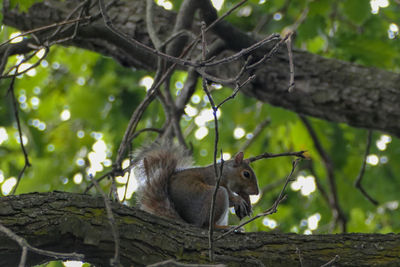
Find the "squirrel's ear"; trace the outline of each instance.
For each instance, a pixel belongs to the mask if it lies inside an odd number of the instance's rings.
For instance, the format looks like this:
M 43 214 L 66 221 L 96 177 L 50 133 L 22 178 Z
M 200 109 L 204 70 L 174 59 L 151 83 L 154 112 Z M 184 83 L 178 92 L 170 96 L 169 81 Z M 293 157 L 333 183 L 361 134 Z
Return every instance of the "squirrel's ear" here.
M 243 152 L 240 152 L 236 154 L 234 160 L 236 165 L 242 164 L 243 160 L 244 154 Z

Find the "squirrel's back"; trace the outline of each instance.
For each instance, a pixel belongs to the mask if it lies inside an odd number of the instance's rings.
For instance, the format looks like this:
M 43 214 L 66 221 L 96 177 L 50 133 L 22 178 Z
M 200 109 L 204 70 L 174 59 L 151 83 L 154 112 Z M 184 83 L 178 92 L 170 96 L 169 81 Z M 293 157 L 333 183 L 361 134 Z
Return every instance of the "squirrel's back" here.
M 156 215 L 176 219 L 180 219 L 169 197 L 168 190 L 169 179 L 176 170 L 189 168 L 192 164 L 192 159 L 189 155 L 188 151 L 181 147 L 167 142 L 154 142 L 135 151 L 133 158 L 134 170 L 135 176 L 138 182 L 137 197 L 138 204 L 141 209 Z

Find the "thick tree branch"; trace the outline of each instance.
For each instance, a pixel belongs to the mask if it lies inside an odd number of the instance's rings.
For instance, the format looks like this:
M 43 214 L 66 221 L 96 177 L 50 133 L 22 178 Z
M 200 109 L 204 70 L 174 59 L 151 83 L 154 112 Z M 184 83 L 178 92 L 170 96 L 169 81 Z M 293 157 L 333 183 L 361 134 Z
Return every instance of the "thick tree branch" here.
M 0 223 L 27 241 L 31 245 L 40 249 L 69 253 L 73 252 L 86 255 L 84 261 L 100 266 L 109 266 L 109 261 L 114 255 L 114 240 L 110 230 L 103 198 L 80 194 L 54 192 L 52 193 L 36 193 L 0 198 Z M 299 260 L 297 250 L 301 251 L 303 266 L 319 266 L 328 262 L 339 255 L 341 260 L 337 264 L 341 266 L 371 266 L 375 265 L 396 266 L 400 265 L 400 239 L 398 234 L 381 235 L 377 234 L 308 235 L 284 234 L 273 234 L 265 232 L 233 234 L 215 243 L 216 263 L 223 263 L 229 266 L 259 266 L 263 264 L 267 266 L 298 266 Z M 120 258 L 122 266 L 141 266 L 171 259 L 181 262 L 185 262 L 209 264 L 207 257 L 208 246 L 207 231 L 185 224 L 156 217 L 139 210 L 112 203 L 116 223 L 121 233 L 120 239 L 121 245 Z M 22 249 L 6 235 L 0 232 L 0 266 L 18 266 Z M 26 264 L 30 266 L 51 260 L 50 257 L 29 252 Z
M 305 52 L 293 51 L 296 86 L 296 90 L 290 94 L 287 90 L 287 84 L 289 80 L 287 51 L 281 50 L 277 55 L 258 70 L 256 79 L 250 84 L 243 88 L 243 92 L 262 101 L 304 114 L 336 122 L 343 122 L 353 126 L 381 130 L 400 137 L 400 105 L 400 91 L 396 89 L 400 81 L 399 74 L 377 69 L 365 67 L 332 59 L 327 59 Z M 155 70 L 157 60 L 156 56 L 143 51 L 109 31 L 101 21 L 95 20 L 87 25 L 81 25 L 77 35 L 74 40 L 67 41 L 66 45 L 76 46 L 95 51 L 108 56 L 112 56 L 125 66 L 151 70 Z M 5 4 L 4 11 L 4 23 L 25 31 L 63 21 L 71 11 L 79 4 L 79 0 L 70 0 L 63 2 L 52 0 L 47 0 L 42 3 L 35 4 L 27 13 L 19 13 L 15 10 L 9 10 Z M 110 17 L 114 18 L 113 23 L 117 28 L 142 43 L 151 46 L 151 42 L 145 26 L 145 1 L 124 1 L 112 6 L 109 11 Z M 219 22 L 213 31 L 228 44 L 229 48 L 237 51 L 254 44 L 255 40 L 226 22 Z M 175 13 L 156 7 L 154 11 L 156 30 L 161 39 L 165 39 L 172 31 Z M 209 70 L 210 74 L 220 77 L 232 77 L 241 69 L 241 62 L 227 64 L 222 68 Z M 211 9 L 207 9 L 208 1 L 204 1 L 203 9 L 204 17 L 211 21 L 216 16 Z M 64 35 L 74 33 L 72 29 Z

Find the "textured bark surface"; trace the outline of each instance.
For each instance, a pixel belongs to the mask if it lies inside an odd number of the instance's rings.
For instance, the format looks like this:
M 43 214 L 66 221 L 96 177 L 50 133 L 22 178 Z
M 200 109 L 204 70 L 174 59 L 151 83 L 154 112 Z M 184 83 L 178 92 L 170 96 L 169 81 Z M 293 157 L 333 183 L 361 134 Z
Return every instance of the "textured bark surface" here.
M 292 93 L 288 93 L 289 69 L 287 55 L 283 46 L 280 53 L 262 66 L 257 72 L 257 77 L 250 85 L 243 89 L 246 94 L 262 101 L 300 113 L 336 122 L 343 122 L 353 126 L 381 130 L 400 137 L 400 75 L 390 72 L 373 68 L 368 68 L 332 59 L 328 59 L 305 52 L 294 51 L 295 75 L 296 90 Z M 106 28 L 101 17 L 97 16 L 96 20 L 81 26 L 77 37 L 67 44 L 98 52 L 104 55 L 113 57 L 124 66 L 152 70 L 156 68 L 156 57 L 138 48 L 112 33 Z M 77 6 L 78 0 L 57 1 L 53 0 L 46 0 L 42 3 L 36 4 L 26 13 L 8 10 L 5 3 L 4 23 L 25 31 L 38 27 L 62 21 L 73 8 Z M 116 27 L 137 40 L 149 46 L 151 41 L 146 31 L 145 18 L 145 1 L 120 1 L 109 9 L 109 13 Z M 232 49 L 238 50 L 254 42 L 251 37 L 242 34 L 235 28 L 224 23 L 215 29 L 215 33 L 227 42 L 227 46 Z M 172 31 L 175 14 L 158 7 L 154 19 L 157 32 L 163 41 Z M 214 74 L 232 78 L 239 68 L 239 63 L 230 63 L 214 70 Z M 26 44 L 32 40 L 24 40 L 25 44 L 16 44 L 11 48 L 12 53 L 27 51 Z M 4 46 L 0 51 L 0 55 L 4 53 L 8 46 Z M 98 12 L 97 7 L 93 7 L 91 14 Z M 198 21 L 192 28 L 200 29 Z M 205 11 L 205 20 L 210 19 Z M 67 32 L 63 35 L 72 34 Z
M 61 252 L 77 252 L 85 255 L 85 260 L 98 266 L 107 266 L 114 254 L 114 243 L 102 198 L 88 195 L 62 192 L 36 193 L 0 198 L 0 223 L 26 239 L 33 246 L 44 249 Z M 234 266 L 299 266 L 299 252 L 304 266 L 319 266 L 333 259 L 338 254 L 340 259 L 334 266 L 400 266 L 400 236 L 393 234 L 384 235 L 374 234 L 311 235 L 281 234 L 272 234 L 265 232 L 234 234 L 216 242 L 216 261 Z M 114 203 L 112 207 L 119 231 L 121 259 L 123 266 L 141 266 L 169 259 L 173 259 L 183 262 L 207 263 L 208 253 L 208 239 L 206 230 L 152 216 L 141 211 Z M 0 266 L 17 266 L 21 252 L 20 246 L 0 232 Z M 45 262 L 51 259 L 28 252 L 28 265 L 32 265 Z

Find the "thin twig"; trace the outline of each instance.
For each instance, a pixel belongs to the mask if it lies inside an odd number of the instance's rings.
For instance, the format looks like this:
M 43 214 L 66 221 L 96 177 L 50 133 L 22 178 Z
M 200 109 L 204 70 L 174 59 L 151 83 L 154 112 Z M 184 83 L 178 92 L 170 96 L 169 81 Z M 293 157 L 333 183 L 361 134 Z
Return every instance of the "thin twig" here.
M 147 95 L 146 96 L 135 110 L 132 115 L 129 122 L 126 130 L 124 134 L 123 139 L 118 150 L 117 158 L 113 166 L 117 169 L 120 169 L 120 164 L 130 141 L 130 140 L 134 139 L 132 137 L 139 122 L 141 117 L 148 106 L 154 99 L 157 93 L 160 83 L 160 76 L 161 74 L 158 70 L 154 79 L 154 82 Z
M 183 148 L 187 149 L 188 147 L 185 141 L 179 121 L 180 121 L 180 117 L 177 111 L 177 109 L 173 98 L 170 91 L 170 77 L 166 80 L 164 88 L 165 89 L 167 105 L 168 105 L 169 109 L 165 112 L 170 114 L 170 118 L 172 121 L 172 126 L 174 130 L 175 135 L 178 139 L 179 143 Z
M 247 48 L 243 49 L 240 51 L 228 57 L 215 61 L 208 63 L 200 63 L 199 66 L 193 66 L 196 67 L 210 67 L 219 65 L 229 63 L 238 59 L 242 57 L 259 48 L 268 43 L 276 40 L 280 40 L 280 41 L 276 43 L 274 47 L 272 48 L 268 54 L 267 54 L 261 59 L 255 63 L 246 67 L 247 70 L 252 69 L 256 67 L 265 61 L 269 59 L 277 52 L 279 47 L 286 39 L 286 37 L 282 40 L 279 34 L 274 33 L 266 37 L 260 41 L 254 44 Z
M 109 223 L 111 227 L 111 231 L 113 236 L 114 242 L 114 247 L 115 251 L 114 254 L 114 258 L 112 259 L 111 266 L 119 266 L 119 242 L 120 244 L 119 238 L 119 234 L 118 230 L 113 214 L 110 201 L 109 199 L 103 191 L 96 180 L 90 175 L 90 179 L 96 188 L 99 193 L 101 194 L 104 201 L 105 206 Z
M 104 174 L 100 177 L 97 179 L 96 180 L 98 182 L 102 181 L 103 179 L 112 175 L 113 174 L 113 170 L 110 171 Z M 88 193 L 88 192 L 94 185 L 93 181 L 91 180 L 95 180 L 94 179 L 95 178 L 91 179 L 90 183 L 87 187 L 84 192 L 84 194 Z
M 238 3 L 222 15 L 216 20 L 213 22 L 207 27 L 206 31 L 211 28 L 215 26 L 218 22 L 222 20 L 229 15 L 234 11 L 248 1 L 246 0 L 242 0 L 242 1 Z
M 131 177 L 131 171 L 129 171 L 128 174 L 127 180 L 125 186 L 123 199 L 121 200 L 122 204 L 126 199 L 126 196 L 128 187 Z M 130 157 L 129 155 L 130 159 L 130 162 L 132 162 L 132 155 L 131 151 L 129 151 L 130 153 L 129 152 Z
M 68 20 L 67 20 L 49 25 L 44 26 L 33 29 L 19 34 L 7 40 L 0 44 L 0 47 L 8 43 L 9 43 L 17 38 L 29 35 L 30 34 L 46 30 L 56 27 L 60 27 L 61 26 L 75 23 L 79 21 L 79 22 L 89 20 L 91 19 L 91 16 L 87 16 L 79 18 Z
M 305 155 L 306 151 L 299 151 L 297 152 L 290 152 L 280 153 L 276 154 L 268 153 L 267 152 L 254 157 L 248 158 L 249 161 L 252 162 L 262 159 L 267 158 L 272 158 L 286 156 L 293 156 L 305 159 L 308 157 Z
M 160 49 L 164 48 L 165 47 L 177 38 L 178 38 L 185 35 L 192 38 L 194 40 L 195 40 L 197 36 L 195 34 L 188 30 L 182 29 L 184 30 L 177 31 L 179 32 L 174 33 L 165 40 L 161 45 Z
M 206 79 L 203 78 L 203 83 L 202 81 L 203 89 L 207 96 L 213 111 L 214 120 L 215 126 L 214 149 L 214 153 L 213 162 L 216 180 L 216 184 L 212 198 L 210 210 L 209 231 L 209 255 L 210 261 L 214 261 L 213 240 L 214 220 L 215 204 L 216 196 L 222 175 L 222 168 L 220 173 L 218 172 L 217 161 L 217 156 L 219 136 L 218 125 L 217 110 L 213 99 L 208 88 Z M 221 166 L 224 164 L 221 162 Z M 221 155 L 222 158 L 222 152 Z
M 28 72 L 29 71 L 37 67 L 41 62 L 43 60 L 46 58 L 49 52 L 49 48 L 46 46 L 42 47 L 40 47 L 33 53 L 27 57 L 19 63 L 10 68 L 5 74 L 0 76 L 0 79 L 10 78 L 18 76 Z M 41 49 L 43 48 L 46 50 L 45 51 L 44 55 L 40 58 L 33 64 L 28 68 L 20 72 L 18 72 L 18 69 L 20 65 L 26 62 L 32 58 L 37 52 L 37 51 Z M 11 74 L 8 74 L 14 69 L 15 69 L 15 73 Z
M 371 143 L 372 139 L 372 130 L 369 130 L 368 133 L 367 139 L 366 148 L 363 159 L 363 162 L 360 171 L 354 184 L 355 187 L 359 189 L 362 194 L 373 204 L 376 206 L 379 205 L 378 201 L 377 201 L 369 195 L 363 187 L 361 183 L 362 180 L 364 176 L 366 166 L 367 158 L 370 152 Z
M 195 70 L 203 77 L 210 81 L 221 84 L 230 84 L 234 83 L 237 84 L 239 80 L 247 69 L 247 67 L 252 58 L 252 56 L 249 56 L 239 72 L 235 77 L 226 79 L 217 77 L 207 73 L 203 68 L 196 68 Z
M 321 265 L 321 267 L 326 267 L 330 266 L 334 263 L 339 261 L 340 260 L 340 256 L 338 255 L 337 254 L 334 258 L 325 264 Z
M 76 6 L 67 16 L 65 20 L 69 20 L 80 8 L 85 6 L 88 2 L 88 0 L 85 0 Z M 48 40 L 49 40 L 55 36 L 61 31 L 62 27 L 63 26 L 59 26 L 49 37 Z
M 280 46 L 288 39 L 289 35 L 288 33 L 282 40 L 279 35 L 274 34 L 270 36 L 271 39 L 267 41 L 270 41 L 278 39 L 280 40 L 280 41 L 276 43 L 272 49 L 259 60 L 256 62 L 248 66 L 247 65 L 247 69 L 252 69 L 256 68 L 263 63 L 269 60 L 277 53 Z
M 161 134 L 163 133 L 163 129 L 153 128 L 146 128 L 142 129 L 134 133 L 130 138 L 128 142 L 130 142 L 134 139 L 139 135 L 144 132 L 155 132 Z
M 262 16 L 259 20 L 259 21 L 255 27 L 252 32 L 256 34 L 260 32 L 266 24 L 267 25 L 271 25 L 269 24 L 273 18 L 273 14 L 269 13 Z M 285 14 L 290 5 L 291 1 L 289 0 L 285 0 L 285 1 L 281 8 L 273 12 L 278 13 Z
M 347 225 L 347 218 L 344 213 L 339 203 L 334 172 L 333 161 L 332 161 L 320 142 L 317 135 L 312 126 L 310 122 L 305 116 L 299 115 L 300 118 L 308 131 L 316 149 L 321 157 L 326 169 L 328 179 L 331 193 L 330 198 L 331 207 L 333 207 L 332 213 L 335 221 L 341 221 L 341 227 L 343 232 L 346 232 Z
M 217 177 L 216 182 L 215 189 L 213 193 L 212 198 L 210 210 L 209 227 L 209 257 L 210 261 L 214 261 L 214 243 L 213 232 L 214 228 L 215 208 L 215 204 L 218 190 L 222 178 L 223 168 L 224 163 L 222 149 L 221 152 L 221 160 L 219 173 Z
M 249 77 L 248 78 L 248 79 L 241 84 L 239 83 L 237 83 L 235 88 L 232 94 L 225 99 L 220 103 L 217 105 L 216 109 L 219 109 L 223 104 L 232 99 L 235 98 L 240 89 L 247 84 L 255 79 L 256 77 L 257 76 L 253 75 Z
M 252 218 L 242 223 L 237 226 L 232 228 L 228 231 L 215 238 L 215 240 L 218 240 L 236 231 L 245 225 L 261 217 L 262 217 L 276 213 L 278 205 L 286 198 L 286 194 L 285 196 L 284 193 L 288 184 L 293 180 L 291 177 L 293 175 L 294 171 L 298 164 L 301 159 L 299 158 L 298 158 L 294 160 L 292 164 L 292 168 L 290 174 L 287 176 L 286 181 L 279 195 L 274 203 L 271 208 L 270 208 L 264 212 L 259 214 Z
M 21 267 L 25 267 L 26 261 L 28 250 L 29 249 L 25 246 L 22 247 L 22 252 L 19 265 L 17 266 Z
M 293 61 L 292 44 L 292 37 L 293 33 L 292 31 L 285 42 L 287 47 L 288 53 L 289 61 L 290 77 L 288 91 L 291 92 L 292 92 L 295 87 L 294 76 L 294 65 Z
M 331 199 L 329 195 L 324 188 L 320 181 L 321 181 L 320 177 L 318 175 L 315 170 L 313 166 L 313 160 L 310 160 L 308 169 L 312 175 L 313 177 L 314 175 L 316 185 L 321 195 L 327 203 L 329 207 L 333 210 L 335 209 L 335 208 L 333 204 L 333 200 L 332 202 Z
M 154 0 L 146 0 L 146 25 L 147 31 L 153 44 L 155 48 L 159 50 L 161 47 L 162 43 L 158 36 L 157 36 L 153 22 L 154 14 Z
M 75 24 L 73 33 L 71 36 L 64 38 L 56 40 L 50 43 L 50 45 L 63 43 L 64 42 L 71 40 L 73 40 L 77 35 L 80 23 L 80 20 L 78 20 Z M 83 13 L 88 10 L 89 6 L 91 0 L 87 0 L 83 2 L 80 5 L 71 12 L 71 17 L 80 7 L 81 9 L 79 13 L 78 18 L 82 18 L 83 17 Z M 49 39 L 57 34 L 57 29 Z M 71 26 L 67 26 L 67 27 L 64 31 L 68 30 L 70 27 Z M 57 28 L 60 29 L 61 29 L 61 27 Z M 69 17 L 66 18 L 69 19 Z
M 9 86 L 8 93 L 10 93 L 11 97 L 11 99 L 14 111 L 15 118 L 17 123 L 17 127 L 18 131 L 20 144 L 24 157 L 24 165 L 18 176 L 16 184 L 11 192 L 11 195 L 14 195 L 16 191 L 23 174 L 24 173 L 26 168 L 31 166 L 25 146 L 23 142 L 23 138 L 21 126 L 19 117 L 19 113 L 16 99 L 14 89 L 14 85 L 16 77 L 15 76 L 11 78 L 11 81 Z
M 218 123 L 217 112 L 218 110 L 208 88 L 207 81 L 203 76 L 202 85 L 203 89 L 207 96 L 213 111 L 214 122 L 215 126 L 214 147 L 213 164 L 215 173 L 216 181 L 215 188 L 212 197 L 211 202 L 209 222 L 209 257 L 210 261 L 214 261 L 214 237 L 213 239 L 214 228 L 215 206 L 216 198 L 222 176 L 223 166 L 224 163 L 222 155 L 222 149 L 221 152 L 221 159 L 220 172 L 218 172 L 217 163 L 217 157 L 219 136 Z M 202 23 L 201 31 L 202 37 L 202 59 L 205 60 L 206 56 L 205 25 L 204 21 Z

